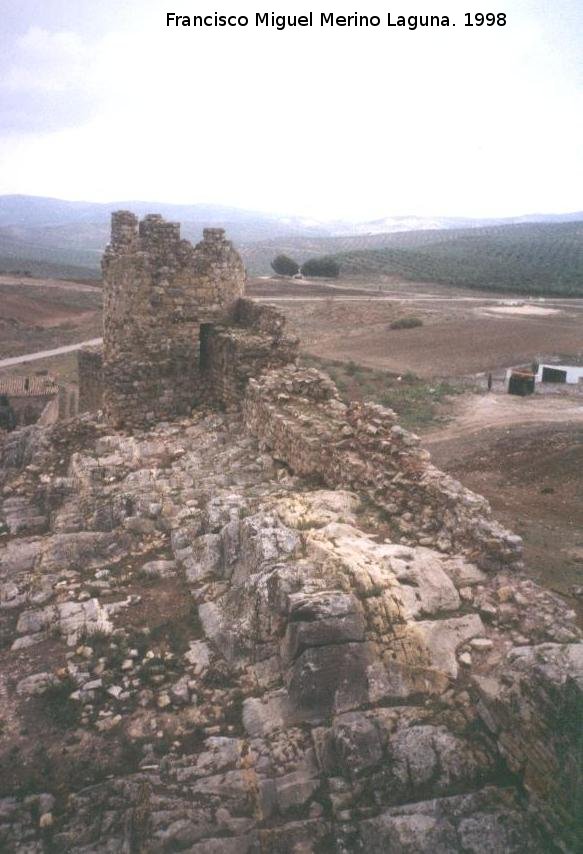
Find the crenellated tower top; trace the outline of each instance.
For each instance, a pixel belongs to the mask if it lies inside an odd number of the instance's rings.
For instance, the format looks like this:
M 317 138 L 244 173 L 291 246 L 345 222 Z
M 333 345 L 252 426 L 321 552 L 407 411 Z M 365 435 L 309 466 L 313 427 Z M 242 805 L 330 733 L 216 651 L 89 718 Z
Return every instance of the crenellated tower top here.
M 159 214 L 151 214 L 140 220 L 130 211 L 119 211 L 112 214 L 110 242 L 104 254 L 102 265 L 104 282 L 104 410 L 113 424 L 150 423 L 188 412 L 200 397 L 202 386 L 200 371 L 200 335 L 203 324 L 226 322 L 232 315 L 236 301 L 244 295 L 245 271 L 241 258 L 220 228 L 206 228 L 203 233 L 203 240 L 194 247 L 189 241 L 181 239 L 179 223 L 167 222 Z

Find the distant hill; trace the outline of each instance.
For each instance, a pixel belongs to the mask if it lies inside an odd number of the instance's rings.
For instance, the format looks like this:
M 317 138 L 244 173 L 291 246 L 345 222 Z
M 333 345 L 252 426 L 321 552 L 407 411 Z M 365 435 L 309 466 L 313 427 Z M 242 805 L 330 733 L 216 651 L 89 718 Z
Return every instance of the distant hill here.
M 230 238 L 239 245 L 267 239 L 309 235 L 323 237 L 351 230 L 351 225 L 335 222 L 324 223 L 308 218 L 274 215 L 217 205 L 198 204 L 192 205 L 180 205 L 152 202 L 120 200 L 109 203 L 75 202 L 50 198 L 16 195 L 0 196 L 0 269 L 20 267 L 41 269 L 41 274 L 52 275 L 55 267 L 84 269 L 87 276 L 94 276 L 99 269 L 100 256 L 108 240 L 110 216 L 113 210 L 130 209 L 139 216 L 154 212 L 162 214 L 166 219 L 181 222 L 183 237 L 195 242 L 201 239 L 203 228 L 207 226 L 224 227 Z
M 34 268 L 45 275 L 54 274 L 54 268 L 82 268 L 87 276 L 94 276 L 99 269 L 100 256 L 108 240 L 110 215 L 113 210 L 130 209 L 140 216 L 154 212 L 160 213 L 167 219 L 181 222 L 183 236 L 196 242 L 202 237 L 202 229 L 207 225 L 225 227 L 231 239 L 239 243 L 277 237 L 311 234 L 325 236 L 335 233 L 333 225 L 297 217 L 283 217 L 216 205 L 179 205 L 125 200 L 108 203 L 76 202 L 40 197 L 13 195 L 0 197 L 0 269 Z
M 413 241 L 431 239 L 436 235 L 444 235 L 445 231 L 432 231 L 404 231 L 392 233 L 365 234 L 361 233 L 323 238 L 315 236 L 290 236 L 245 244 L 239 247 L 242 253 L 249 272 L 255 275 L 265 275 L 272 272 L 270 263 L 277 254 L 283 253 L 291 256 L 301 263 L 310 257 L 317 255 L 345 253 L 356 251 L 381 249 L 389 245 L 399 245 Z
M 351 224 L 336 222 L 324 222 L 304 217 L 286 216 L 211 204 L 196 204 L 190 205 L 130 200 L 119 200 L 106 203 L 81 202 L 22 195 L 0 195 L 0 231 L 30 241 L 57 245 L 83 242 L 83 248 L 100 248 L 107 233 L 111 212 L 126 208 L 141 217 L 149 213 L 161 213 L 166 219 L 182 223 L 185 235 L 200 236 L 202 228 L 209 225 L 228 228 L 233 239 L 244 241 L 265 239 L 283 234 L 292 234 L 328 236 L 352 231 Z
M 423 217 L 411 216 L 389 217 L 355 224 L 355 231 L 364 234 L 385 234 L 399 231 L 440 230 L 448 229 L 479 228 L 497 225 L 506 225 L 532 223 L 536 222 L 563 223 L 583 220 L 583 211 L 563 214 L 531 214 L 507 218 L 473 218 L 451 217 Z
M 485 228 L 410 233 L 401 235 L 387 235 L 384 248 L 332 251 L 340 266 L 342 275 L 370 276 L 397 275 L 410 280 L 425 281 L 498 291 L 514 291 L 526 294 L 557 294 L 567 296 L 583 296 L 583 218 L 580 222 L 560 223 L 539 223 L 496 226 Z M 331 243 L 326 241 L 322 251 L 329 251 Z
M 581 293 L 581 258 L 583 213 L 530 215 L 498 220 L 439 217 L 396 216 L 367 221 L 320 221 L 303 217 L 277 215 L 217 205 L 182 205 L 137 201 L 117 201 L 109 203 L 76 202 L 32 196 L 0 196 L 0 271 L 29 270 L 35 275 L 92 278 L 99 274 L 100 256 L 108 240 L 110 215 L 113 210 L 130 209 L 140 216 L 153 212 L 182 223 L 182 236 L 197 243 L 206 225 L 224 227 L 242 255 L 251 275 L 265 275 L 271 273 L 270 262 L 279 252 L 291 255 L 301 262 L 314 255 L 335 254 L 345 275 L 393 274 L 473 287 L 541 293 Z

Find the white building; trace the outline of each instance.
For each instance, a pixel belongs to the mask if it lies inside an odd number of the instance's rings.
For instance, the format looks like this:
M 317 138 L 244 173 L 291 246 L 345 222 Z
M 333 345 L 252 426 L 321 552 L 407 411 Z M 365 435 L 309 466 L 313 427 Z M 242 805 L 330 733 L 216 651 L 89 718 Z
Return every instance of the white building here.
M 568 384 L 576 384 L 583 381 L 583 366 L 560 365 L 554 364 L 540 364 L 535 378 L 536 382 L 542 382 L 546 381 L 553 382 L 564 382 Z

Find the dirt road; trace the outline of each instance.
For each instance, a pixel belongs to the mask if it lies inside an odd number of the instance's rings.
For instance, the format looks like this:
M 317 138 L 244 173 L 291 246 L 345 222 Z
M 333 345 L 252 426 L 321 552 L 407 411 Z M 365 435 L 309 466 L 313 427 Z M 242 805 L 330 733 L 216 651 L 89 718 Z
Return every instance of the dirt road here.
M 519 397 L 507 394 L 469 395 L 458 400 L 454 406 L 452 423 L 425 434 L 423 438 L 424 444 L 433 445 L 476 434 L 482 431 L 509 428 L 517 425 L 540 424 L 583 424 L 583 398 L 563 398 L 556 396 L 542 396 Z
M 38 279 L 25 277 L 5 275 L 0 275 L 0 285 L 4 285 L 18 288 L 25 287 L 45 288 L 57 289 L 75 292 L 91 292 L 93 291 L 102 292 L 102 287 L 95 285 L 72 281 L 53 279 Z
M 103 338 L 96 338 L 70 345 L 64 346 L 50 350 L 46 350 L 0 360 L 0 368 L 5 368 L 24 363 L 52 357 L 76 351 L 86 346 L 96 346 L 102 343 Z

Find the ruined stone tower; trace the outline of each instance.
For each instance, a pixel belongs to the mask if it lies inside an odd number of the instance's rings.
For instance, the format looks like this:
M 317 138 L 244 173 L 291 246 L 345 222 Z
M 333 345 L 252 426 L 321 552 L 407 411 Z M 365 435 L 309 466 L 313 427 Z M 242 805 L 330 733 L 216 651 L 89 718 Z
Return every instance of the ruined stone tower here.
M 160 215 L 148 215 L 140 223 L 132 212 L 120 211 L 112 215 L 111 241 L 103 257 L 104 306 L 103 405 L 107 419 L 115 426 L 152 423 L 185 413 L 203 397 L 205 390 L 204 351 L 207 329 L 205 325 L 231 319 L 237 299 L 244 293 L 245 271 L 241 258 L 224 236 L 223 229 L 205 229 L 203 240 L 195 247 L 180 237 L 180 224 L 164 221 Z
M 148 215 L 140 222 L 132 212 L 120 211 L 112 215 L 111 239 L 102 261 L 104 285 L 104 353 L 82 351 L 79 358 L 80 411 L 103 408 L 106 419 L 115 427 L 143 427 L 189 413 L 194 407 L 204 403 L 221 408 L 239 407 L 248 381 L 266 369 L 291 363 L 297 358 L 297 341 L 284 335 L 285 320 L 272 306 L 262 306 L 244 298 L 245 272 L 242 260 L 220 228 L 206 228 L 201 242 L 195 246 L 180 237 L 180 224 L 165 222 L 160 215 Z

